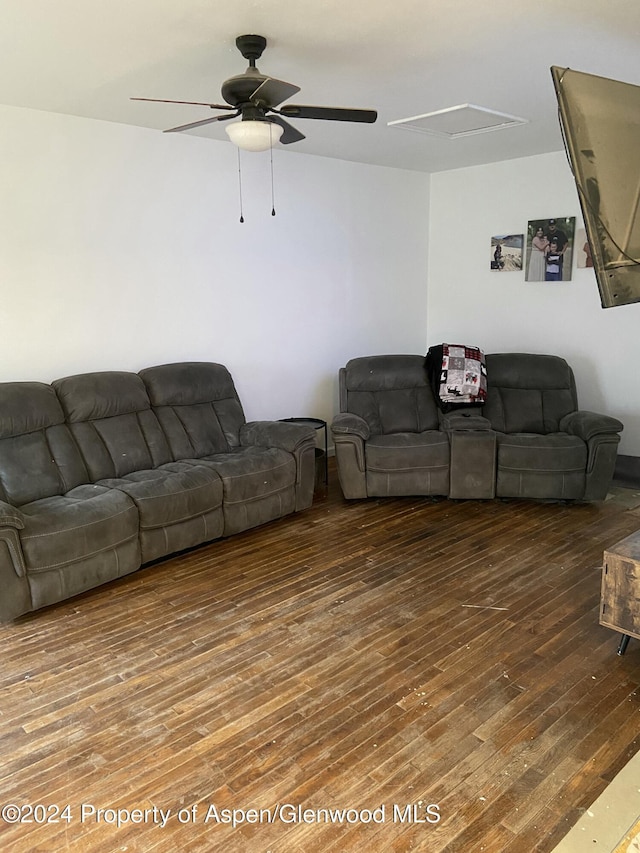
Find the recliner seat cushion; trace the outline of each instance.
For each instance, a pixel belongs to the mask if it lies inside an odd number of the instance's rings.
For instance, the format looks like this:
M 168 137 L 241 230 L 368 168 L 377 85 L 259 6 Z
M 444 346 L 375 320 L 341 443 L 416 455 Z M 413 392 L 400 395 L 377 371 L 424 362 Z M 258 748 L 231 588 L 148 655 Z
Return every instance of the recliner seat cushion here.
M 276 448 L 255 447 L 251 446 L 224 453 L 214 455 L 198 461 L 212 467 L 221 478 L 224 490 L 224 505 L 255 500 L 274 494 L 295 485 L 296 479 L 296 467 L 294 458 L 290 453 Z
M 365 453 L 368 489 L 370 494 L 434 494 L 447 495 L 449 486 L 449 468 L 450 454 L 449 443 L 446 433 L 431 430 L 418 433 L 399 433 L 373 436 L 365 443 Z
M 223 486 L 224 537 L 233 534 L 294 512 L 296 504 L 296 480 L 297 472 L 295 458 L 288 452 L 274 447 L 248 446 L 196 460 L 184 460 L 196 464 L 207 464 L 220 476 Z
M 43 572 L 77 563 L 97 554 L 110 552 L 130 540 L 137 540 L 138 530 L 138 513 L 132 501 L 123 492 L 89 484 L 76 487 L 65 495 L 53 496 L 20 506 L 20 510 L 25 520 L 25 528 L 19 532 L 28 572 Z
M 128 495 L 138 508 L 141 529 L 151 529 L 169 524 L 173 524 L 206 514 L 220 507 L 222 503 L 222 482 L 216 472 L 202 465 L 197 466 L 183 462 L 166 464 L 154 469 L 133 472 L 122 478 L 110 478 L 99 481 L 100 485 L 119 490 Z
M 365 449 L 367 468 L 383 471 L 407 470 L 417 468 L 435 468 L 449 465 L 449 442 L 445 433 L 434 431 L 427 431 L 419 433 L 398 433 L 374 436 L 366 442 Z
M 531 433 L 508 434 L 498 433 L 498 474 L 496 492 L 497 496 L 579 499 L 584 492 L 587 457 L 587 446 L 580 438 L 564 433 L 554 433 L 546 435 Z

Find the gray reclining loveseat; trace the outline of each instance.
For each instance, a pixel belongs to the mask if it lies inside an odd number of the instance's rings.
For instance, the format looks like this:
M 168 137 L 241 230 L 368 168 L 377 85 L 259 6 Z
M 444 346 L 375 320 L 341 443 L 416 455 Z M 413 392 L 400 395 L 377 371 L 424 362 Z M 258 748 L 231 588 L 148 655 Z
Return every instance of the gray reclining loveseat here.
M 559 499 L 588 501 L 604 499 L 612 480 L 622 425 L 616 418 L 579 410 L 573 371 L 564 359 L 551 355 L 500 353 L 486 355 L 487 399 L 482 407 L 464 408 L 443 414 L 436 400 L 422 355 L 381 355 L 351 359 L 339 372 L 340 413 L 334 417 L 331 427 L 341 488 L 346 498 L 401 495 L 437 495 L 455 498 L 508 498 Z
M 310 427 L 280 422 L 247 422 L 231 376 L 224 366 L 211 363 L 178 363 L 147 368 L 139 373 L 115 372 L 87 373 L 58 380 L 49 385 L 36 382 L 0 383 L 0 619 L 4 621 L 61 600 L 137 570 L 142 564 L 216 538 L 230 535 L 308 507 L 312 503 L 315 474 L 315 431 Z

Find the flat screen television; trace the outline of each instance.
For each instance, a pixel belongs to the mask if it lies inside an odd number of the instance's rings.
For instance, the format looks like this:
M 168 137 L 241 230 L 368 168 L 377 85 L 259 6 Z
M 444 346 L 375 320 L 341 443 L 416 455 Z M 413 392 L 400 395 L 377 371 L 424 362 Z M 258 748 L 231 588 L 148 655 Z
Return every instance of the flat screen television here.
M 633 85 L 553 65 L 551 71 L 558 103 L 560 120 L 568 156 L 577 187 L 590 250 L 603 308 L 640 302 L 640 86 Z

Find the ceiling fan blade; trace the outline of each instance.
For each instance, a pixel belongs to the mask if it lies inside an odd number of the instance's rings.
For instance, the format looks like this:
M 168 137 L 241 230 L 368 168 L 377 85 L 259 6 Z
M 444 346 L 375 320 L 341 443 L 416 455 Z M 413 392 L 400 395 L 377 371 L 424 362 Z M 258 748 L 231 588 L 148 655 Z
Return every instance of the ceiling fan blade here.
M 300 87 L 274 78 L 266 78 L 250 96 L 251 102 L 260 101 L 271 107 L 275 107 L 293 95 L 300 91 Z
M 339 108 L 289 104 L 282 107 L 279 112 L 283 115 L 289 118 L 314 119 L 342 121 L 372 123 L 376 121 L 377 117 L 377 110 L 361 109 Z
M 267 120 L 277 124 L 283 128 L 283 133 L 280 139 L 280 144 L 289 144 L 300 141 L 306 138 L 304 134 L 300 133 L 297 129 L 279 116 L 269 115 Z
M 164 130 L 165 133 L 175 132 L 179 132 L 207 125 L 214 122 L 226 120 L 237 117 L 240 113 L 240 111 L 235 112 L 227 115 L 218 116 L 190 123 Z
M 215 109 L 224 110 L 234 110 L 235 107 L 227 105 L 214 104 L 210 103 L 175 100 L 162 99 L 138 97 L 130 97 L 131 100 L 152 102 L 169 103 L 205 106 Z

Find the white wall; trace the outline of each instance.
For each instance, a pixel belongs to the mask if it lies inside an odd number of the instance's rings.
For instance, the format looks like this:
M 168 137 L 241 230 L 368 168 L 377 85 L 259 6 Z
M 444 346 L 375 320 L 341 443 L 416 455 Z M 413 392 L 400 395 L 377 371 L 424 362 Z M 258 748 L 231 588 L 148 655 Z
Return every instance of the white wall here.
M 640 372 L 635 354 L 640 325 L 640 304 L 602 309 L 593 270 L 574 268 L 572 281 L 552 284 L 525 282 L 524 272 L 496 272 L 490 270 L 490 237 L 514 233 L 526 234 L 528 220 L 557 216 L 576 216 L 576 227 L 583 227 L 577 191 L 564 152 L 544 155 L 432 175 L 429 226 L 428 343 L 459 342 L 479 346 L 487 352 L 530 352 L 558 354 L 566 358 L 575 370 L 580 407 L 617 416 L 625 425 L 619 452 L 640 457 Z
M 291 148 L 274 151 L 276 217 L 271 216 L 269 154 L 243 154 L 242 176 L 245 224 L 239 224 L 237 152 L 229 143 L 11 107 L 0 107 L 0 294 L 0 381 L 53 379 L 78 372 L 115 369 L 136 371 L 148 365 L 181 360 L 213 360 L 226 364 L 234 376 L 248 419 L 306 415 L 330 419 L 337 408 L 337 370 L 350 357 L 378 352 L 423 350 L 426 336 L 426 276 L 429 176 L 296 154 Z

